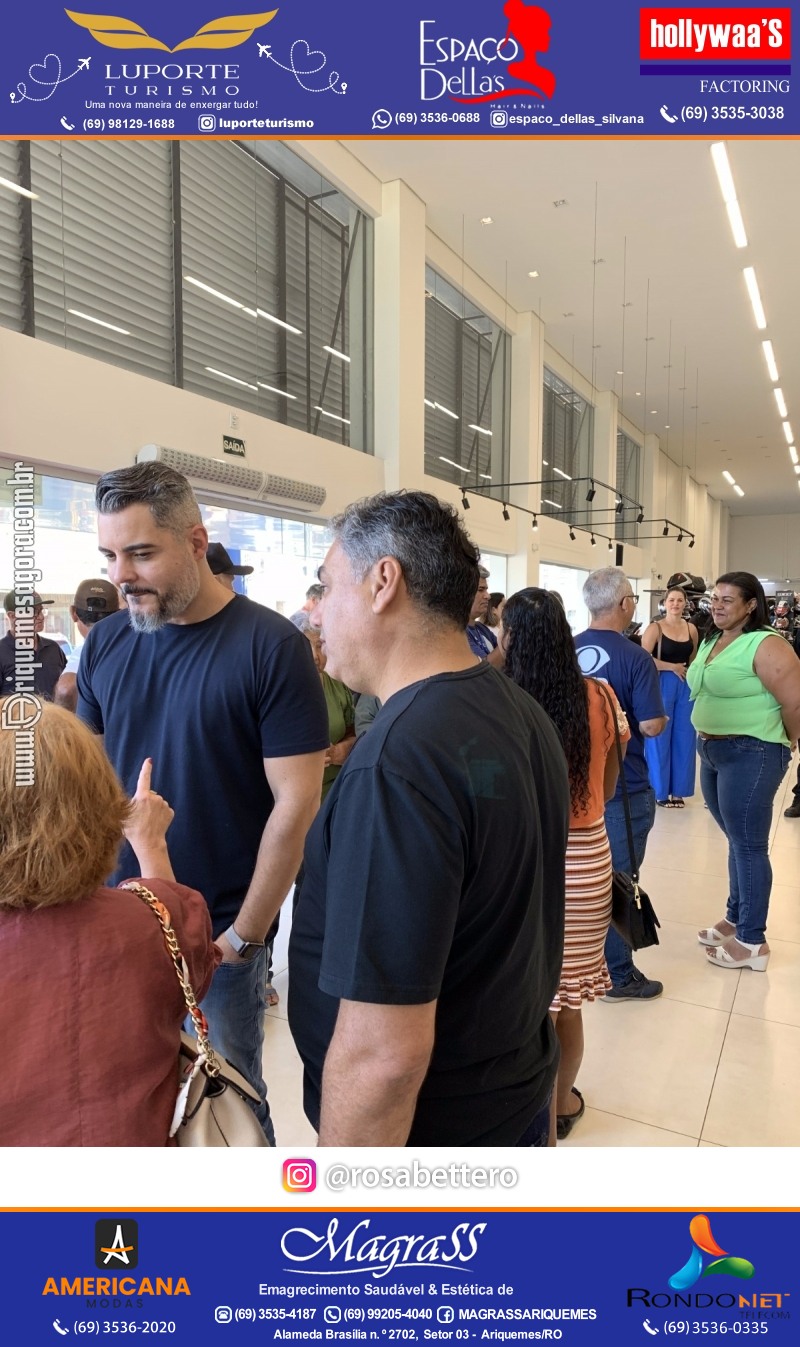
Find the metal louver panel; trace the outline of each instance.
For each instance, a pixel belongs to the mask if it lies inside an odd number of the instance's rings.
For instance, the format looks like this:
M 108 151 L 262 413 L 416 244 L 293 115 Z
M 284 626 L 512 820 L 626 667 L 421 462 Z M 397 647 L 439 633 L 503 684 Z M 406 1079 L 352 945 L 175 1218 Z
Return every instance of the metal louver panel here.
M 285 330 L 257 313 L 258 309 L 279 319 L 278 242 L 279 179 L 240 147 L 222 142 L 183 142 L 181 147 L 182 245 L 184 343 L 184 387 L 222 399 L 277 420 L 284 420 L 286 399 L 269 390 L 277 388 L 296 395 L 299 391 L 286 381 L 281 346 Z M 213 295 L 187 280 L 187 276 L 220 293 Z
M 31 184 L 39 199 L 32 203 L 35 335 L 79 352 L 170 383 L 174 372 L 172 217 L 170 145 L 152 141 L 101 142 L 42 141 L 31 144 Z M 79 317 L 68 311 L 74 309 L 89 317 Z M 99 325 L 92 318 L 124 331 Z
M 20 195 L 8 189 L 0 188 L 0 324 L 21 332 L 23 328 L 23 286 L 22 279 L 23 239 L 22 224 L 25 201 Z M 19 182 L 19 147 L 16 141 L 0 141 L 0 176 L 12 182 Z
M 459 422 L 446 412 L 458 413 L 459 390 L 459 319 L 443 304 L 430 296 L 426 299 L 425 316 L 425 447 L 426 467 L 438 477 L 461 482 L 463 475 L 440 461 L 442 455 L 458 463 L 460 459 L 460 441 Z M 439 407 L 427 405 L 439 403 Z

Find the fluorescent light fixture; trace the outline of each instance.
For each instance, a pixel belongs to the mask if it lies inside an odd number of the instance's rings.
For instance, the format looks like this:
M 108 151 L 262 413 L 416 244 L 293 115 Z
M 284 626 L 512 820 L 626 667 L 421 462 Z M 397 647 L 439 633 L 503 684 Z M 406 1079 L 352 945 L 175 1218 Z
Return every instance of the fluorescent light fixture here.
M 772 344 L 770 341 L 763 341 L 762 346 L 770 377 L 773 382 L 778 382 L 779 375 L 774 355 Z
M 489 474 L 481 473 L 477 474 L 482 478 L 491 481 L 493 477 Z
M 798 465 L 798 454 L 795 446 L 790 444 L 789 449 L 790 457 L 793 464 Z
M 791 425 L 788 420 L 784 420 L 782 424 L 787 443 L 791 445 L 794 441 L 794 437 Z
M 533 279 L 538 278 L 539 274 L 538 270 L 529 271 L 528 276 Z
M 267 384 L 258 380 L 258 387 L 265 389 L 285 398 L 293 400 L 297 400 L 297 395 L 294 395 L 286 391 Z
M 572 480 L 571 476 L 559 468 L 554 466 L 554 472 L 558 473 L 560 476 L 566 480 Z
M 542 460 L 542 465 L 545 466 L 549 466 L 549 465 L 548 461 L 544 460 Z
M 726 147 L 724 142 L 717 142 L 710 146 L 712 158 L 725 204 L 736 200 L 736 191 L 727 155 Z
M 795 463 L 794 466 L 794 470 L 795 474 L 800 475 L 800 464 Z
M 228 304 L 241 310 L 245 310 L 245 306 L 237 300 L 190 276 L 183 276 L 186 283 L 191 284 L 196 287 Z M 254 310 L 247 311 L 254 314 Z
M 298 335 L 302 335 L 302 330 L 259 308 L 256 311 L 256 315 L 288 331 Z
M 736 247 L 743 248 L 747 246 L 748 241 L 738 201 L 734 201 L 726 204 L 728 216 Z
M 349 363 L 352 360 L 350 356 L 328 345 L 323 345 L 322 349 L 344 361 Z
M 323 415 L 329 418 L 346 425 L 350 425 L 351 421 L 336 414 L 331 413 L 320 406 L 315 405 L 314 409 L 318 411 Z
M 4 187 L 26 198 L 35 200 L 39 198 L 37 194 L 10 180 L 0 176 L 0 187 Z
M 435 402 L 433 407 L 454 419 L 459 419 L 458 414 L 439 403 Z
M 781 388 L 775 388 L 773 391 L 781 418 L 786 418 L 788 415 L 786 404 Z
M 469 424 L 468 428 L 473 430 L 483 435 L 490 437 L 493 435 L 493 432 L 480 426 L 473 424 Z
M 121 327 L 74 309 L 69 309 L 68 312 L 75 316 L 108 329 L 124 335 L 131 335 L 130 331 Z
M 426 398 L 424 400 L 424 405 L 434 410 L 436 404 L 432 401 Z
M 738 496 L 743 497 L 745 493 L 742 488 L 738 484 L 734 484 L 733 490 L 736 492 Z
M 743 273 L 757 326 L 760 330 L 766 328 L 767 324 L 754 268 L 748 267 L 743 269 Z
M 542 502 L 550 505 L 559 510 L 562 509 L 562 506 L 555 502 L 544 497 Z
M 257 391 L 257 386 L 239 378 L 231 375 L 212 367 L 205 367 L 206 371 L 216 376 L 229 381 L 237 385 L 248 388 L 252 391 Z
M 722 474 L 726 481 L 731 485 L 735 485 L 735 479 L 732 474 L 728 470 L 724 470 Z
M 439 457 L 440 461 L 442 461 L 455 468 L 463 473 L 468 473 L 469 470 L 464 468 L 460 465 L 456 463 L 448 458 L 440 455 Z

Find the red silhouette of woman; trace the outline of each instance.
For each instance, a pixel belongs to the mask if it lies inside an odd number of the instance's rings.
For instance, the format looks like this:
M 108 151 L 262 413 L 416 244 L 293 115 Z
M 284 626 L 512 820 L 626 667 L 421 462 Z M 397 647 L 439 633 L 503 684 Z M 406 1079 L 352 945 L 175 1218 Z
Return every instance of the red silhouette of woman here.
M 512 62 L 508 67 L 509 76 L 523 81 L 542 91 L 547 98 L 552 98 L 556 84 L 556 78 L 553 72 L 539 65 L 535 55 L 539 52 L 545 52 L 549 49 L 551 21 L 549 14 L 538 5 L 526 5 L 523 0 L 507 0 L 503 13 L 508 17 L 509 23 L 505 41 L 514 40 L 522 52 L 522 59 Z

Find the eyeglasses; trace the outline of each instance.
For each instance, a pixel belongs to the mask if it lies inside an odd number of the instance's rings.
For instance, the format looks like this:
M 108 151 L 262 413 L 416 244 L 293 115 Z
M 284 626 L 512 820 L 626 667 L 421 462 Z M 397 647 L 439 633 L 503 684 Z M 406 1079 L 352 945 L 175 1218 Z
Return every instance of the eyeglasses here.
M 639 595 L 633 592 L 628 595 L 624 596 L 620 603 L 620 607 L 625 602 L 630 599 L 634 601 L 634 604 L 638 604 L 639 599 Z

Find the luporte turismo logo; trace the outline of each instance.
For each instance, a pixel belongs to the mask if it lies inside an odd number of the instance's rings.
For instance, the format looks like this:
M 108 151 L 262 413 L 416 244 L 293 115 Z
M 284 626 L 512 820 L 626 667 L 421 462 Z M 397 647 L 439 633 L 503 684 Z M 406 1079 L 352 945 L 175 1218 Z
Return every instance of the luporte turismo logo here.
M 732 1255 L 720 1247 L 713 1236 L 709 1219 L 705 1214 L 698 1214 L 689 1222 L 689 1231 L 692 1241 L 691 1253 L 685 1264 L 669 1278 L 669 1286 L 675 1290 L 686 1290 L 693 1286 L 700 1278 L 718 1274 L 725 1274 L 742 1279 L 752 1278 L 755 1271 L 753 1264 L 746 1259 Z M 714 1261 L 705 1262 L 704 1255 L 710 1256 Z

